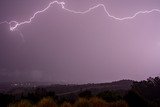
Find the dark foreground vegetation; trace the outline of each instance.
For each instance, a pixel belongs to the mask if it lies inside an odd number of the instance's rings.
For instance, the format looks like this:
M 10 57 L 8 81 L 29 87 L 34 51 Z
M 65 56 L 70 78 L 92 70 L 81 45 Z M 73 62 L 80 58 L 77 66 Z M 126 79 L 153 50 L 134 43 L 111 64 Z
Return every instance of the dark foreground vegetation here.
M 117 83 L 124 83 L 120 86 L 127 85 L 129 84 L 127 83 L 132 83 L 130 88 L 127 89 L 126 87 L 123 89 L 121 88 L 117 89 L 113 89 L 117 87 L 121 87 L 116 85 L 116 83 L 108 84 L 101 84 L 96 85 L 94 84 L 80 85 L 76 85 L 58 86 L 60 85 L 53 86 L 32 88 L 22 89 L 26 91 L 24 91 L 20 88 L 10 92 L 0 94 L 0 107 L 160 107 L 160 80 L 160 77 L 150 78 L 145 81 L 137 82 L 129 82 L 124 80 Z M 58 93 L 58 91 L 54 92 L 56 86 L 57 87 L 63 91 L 64 90 L 64 92 Z M 69 91 L 65 91 L 64 89 L 68 90 Z M 108 89 L 108 87 L 110 88 L 112 89 Z M 80 87 L 80 90 L 76 90 L 79 89 Z

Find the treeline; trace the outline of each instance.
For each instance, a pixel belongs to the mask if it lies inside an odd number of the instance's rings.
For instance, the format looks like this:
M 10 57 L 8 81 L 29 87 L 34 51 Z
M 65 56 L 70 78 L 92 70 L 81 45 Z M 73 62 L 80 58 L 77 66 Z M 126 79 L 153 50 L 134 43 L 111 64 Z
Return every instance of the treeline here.
M 149 78 L 145 81 L 138 82 L 134 82 L 132 86 L 132 89 L 130 90 L 129 91 L 125 96 L 125 100 L 127 101 L 130 106 L 131 107 L 160 107 L 160 77 L 151 78 L 151 77 Z
M 0 107 L 160 107 L 160 80 L 159 76 L 154 78 L 148 78 L 146 81 L 134 82 L 131 89 L 127 91 L 122 91 L 124 90 L 118 91 L 112 91 L 107 90 L 99 93 L 95 95 L 91 90 L 86 90 L 79 93 L 71 93 L 67 95 L 57 96 L 56 95 L 53 91 L 48 91 L 44 88 L 36 88 L 35 90 L 28 93 L 24 93 L 20 95 L 2 94 L 0 94 Z

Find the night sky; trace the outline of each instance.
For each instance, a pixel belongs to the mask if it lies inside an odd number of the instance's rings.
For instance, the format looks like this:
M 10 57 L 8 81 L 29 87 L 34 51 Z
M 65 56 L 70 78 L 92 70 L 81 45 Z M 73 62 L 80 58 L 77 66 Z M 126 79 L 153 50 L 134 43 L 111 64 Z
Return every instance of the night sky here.
M 47 11 L 36 16 L 30 24 L 26 24 L 18 28 L 18 31 L 10 31 L 8 23 L 0 24 L 0 82 L 26 81 L 55 82 L 73 83 L 106 82 L 124 79 L 142 80 L 152 76 L 156 76 L 160 75 L 160 20 L 160 13 L 156 12 L 153 12 L 149 14 L 141 14 L 131 20 L 118 21 L 108 17 L 102 7 L 97 8 L 85 14 L 74 14 L 64 10 L 57 4 L 53 4 Z M 76 11 L 84 11 L 91 7 L 101 3 L 105 5 L 110 14 L 120 18 L 134 15 L 137 11 L 143 10 L 160 9 L 160 0 L 65 0 L 65 7 Z M 0 0 L 0 22 L 13 20 L 20 22 L 27 20 L 37 11 L 45 8 L 52 0 Z M 20 30 L 23 34 L 23 39 L 19 33 Z

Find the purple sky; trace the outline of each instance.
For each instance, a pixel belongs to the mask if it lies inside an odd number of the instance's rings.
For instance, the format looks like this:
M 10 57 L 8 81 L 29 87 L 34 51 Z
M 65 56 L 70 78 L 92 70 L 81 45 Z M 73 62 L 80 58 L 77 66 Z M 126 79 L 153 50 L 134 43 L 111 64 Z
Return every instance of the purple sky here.
M 61 9 L 59 5 L 55 4 L 46 12 L 38 15 L 31 24 L 26 24 L 18 29 L 23 33 L 25 41 L 24 42 L 17 31 L 13 32 L 9 31 L 9 26 L 6 24 L 0 24 L 0 81 L 45 81 L 56 82 L 77 83 L 100 82 L 106 82 L 123 79 L 129 79 L 140 80 L 148 78 L 150 76 L 156 76 L 160 75 L 160 20 L 160 14 L 156 12 L 148 14 L 141 14 L 131 20 L 119 21 L 114 20 L 111 18 L 107 17 L 102 7 L 95 9 L 88 13 L 83 15 L 70 13 Z M 78 11 L 86 10 L 90 7 L 97 5 L 95 4 L 103 3 L 111 14 L 117 17 L 122 17 L 131 16 L 139 10 L 150 10 L 154 8 L 160 9 L 160 0 L 65 0 L 67 8 Z M 51 0 L 0 0 L 0 22 L 7 20 L 8 21 L 15 20 L 19 22 L 27 20 L 38 10 L 45 8 Z

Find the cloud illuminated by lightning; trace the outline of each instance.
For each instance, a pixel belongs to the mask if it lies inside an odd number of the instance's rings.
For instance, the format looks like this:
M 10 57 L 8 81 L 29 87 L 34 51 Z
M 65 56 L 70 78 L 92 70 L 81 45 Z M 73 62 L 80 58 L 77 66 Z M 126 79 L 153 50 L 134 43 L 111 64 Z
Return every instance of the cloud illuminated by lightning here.
M 118 21 L 129 20 L 135 18 L 137 15 L 142 14 L 148 14 L 153 12 L 157 12 L 160 13 L 160 10 L 158 9 L 154 9 L 150 10 L 140 11 L 136 12 L 133 16 L 124 17 L 122 18 L 111 15 L 107 10 L 104 4 L 99 4 L 88 9 L 89 10 L 83 11 L 79 11 L 71 10 L 65 7 L 65 2 L 53 1 L 49 3 L 47 7 L 39 11 L 35 12 L 31 18 L 29 20 L 21 22 L 13 21 L 8 22 L 6 21 L 0 23 L 0 24 L 5 23 L 9 24 L 10 26 L 10 30 L 13 31 L 18 29 L 18 27 L 22 26 L 22 25 L 31 23 L 34 18 L 40 13 L 42 13 L 48 10 L 51 6 L 51 5 L 56 4 L 60 5 L 62 8 L 62 9 L 75 14 L 85 14 L 99 7 L 103 7 L 104 10 L 107 16 L 113 19 Z

